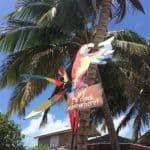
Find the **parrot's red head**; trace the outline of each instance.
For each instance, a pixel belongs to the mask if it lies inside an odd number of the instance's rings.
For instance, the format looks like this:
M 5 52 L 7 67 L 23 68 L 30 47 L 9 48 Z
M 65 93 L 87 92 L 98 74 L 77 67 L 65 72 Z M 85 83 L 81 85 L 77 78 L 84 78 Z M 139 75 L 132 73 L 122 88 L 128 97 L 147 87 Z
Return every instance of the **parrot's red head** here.
M 94 45 L 93 43 L 88 43 L 90 44 L 86 44 L 81 47 L 79 51 L 79 53 L 85 56 L 90 52 L 90 51 L 92 47 L 93 49 Z

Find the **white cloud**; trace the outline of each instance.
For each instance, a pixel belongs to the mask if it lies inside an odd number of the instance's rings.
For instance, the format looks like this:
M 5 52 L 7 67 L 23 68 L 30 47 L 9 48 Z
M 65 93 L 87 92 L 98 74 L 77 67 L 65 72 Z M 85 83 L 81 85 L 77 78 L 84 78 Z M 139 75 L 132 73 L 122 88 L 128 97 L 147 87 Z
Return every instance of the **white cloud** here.
M 62 129 L 65 127 L 69 126 L 69 120 L 68 116 L 62 120 L 57 120 L 54 115 L 50 114 L 48 116 L 48 121 L 47 125 L 43 128 L 39 129 L 39 127 L 42 116 L 36 119 L 32 119 L 27 127 L 22 130 L 22 133 L 26 136 L 24 142 L 26 144 L 24 145 L 29 147 L 37 145 L 37 139 L 34 139 L 34 137 L 51 132 L 55 130 Z M 133 118 L 126 127 L 120 130 L 119 135 L 125 137 L 130 138 L 132 133 L 133 128 L 133 124 L 134 118 Z M 123 115 L 119 117 L 114 119 L 114 123 L 116 129 L 117 128 L 119 124 L 124 117 L 126 115 Z M 100 131 L 101 125 L 96 129 L 99 131 Z M 103 135 L 107 133 L 102 132 L 101 135 Z M 143 134 L 145 131 L 144 129 Z
M 62 120 L 57 120 L 56 121 L 55 116 L 51 115 L 53 114 L 48 114 L 48 121 L 47 125 L 40 129 L 39 128 L 40 123 L 42 116 L 40 116 L 40 117 L 36 119 L 32 119 L 29 124 L 29 126 L 28 126 L 22 130 L 22 134 L 26 135 L 24 140 L 25 146 L 29 147 L 37 145 L 37 139 L 35 139 L 33 138 L 41 134 L 45 134 L 55 130 L 58 129 L 60 129 L 64 127 L 69 126 L 69 121 L 68 116 Z

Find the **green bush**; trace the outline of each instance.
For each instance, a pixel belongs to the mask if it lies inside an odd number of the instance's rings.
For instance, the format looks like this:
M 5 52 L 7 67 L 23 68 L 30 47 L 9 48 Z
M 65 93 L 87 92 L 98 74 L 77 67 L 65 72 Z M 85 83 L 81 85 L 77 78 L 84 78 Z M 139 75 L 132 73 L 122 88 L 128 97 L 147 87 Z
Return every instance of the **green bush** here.
M 27 149 L 30 150 L 49 150 L 51 149 L 47 146 L 41 145 L 37 146 Z
M 23 150 L 25 149 L 23 145 L 22 140 L 24 137 L 25 136 L 21 135 L 21 130 L 18 125 L 16 125 L 13 121 L 9 121 L 4 115 L 0 113 L 0 150 Z

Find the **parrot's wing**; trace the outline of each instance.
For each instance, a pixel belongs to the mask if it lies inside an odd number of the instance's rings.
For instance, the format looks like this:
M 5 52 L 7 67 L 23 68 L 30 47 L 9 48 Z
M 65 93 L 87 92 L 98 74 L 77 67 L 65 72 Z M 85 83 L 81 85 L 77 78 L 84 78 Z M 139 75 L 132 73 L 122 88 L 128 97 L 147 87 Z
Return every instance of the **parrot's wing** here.
M 52 99 L 47 100 L 35 109 L 24 118 L 27 119 L 28 119 L 32 117 L 37 115 L 45 110 L 53 105 L 61 99 L 67 91 L 67 89 L 64 90 L 60 92 L 59 92 L 51 98 Z
M 107 61 L 95 60 L 96 61 L 92 61 L 91 64 L 102 64 L 100 65 L 104 64 L 107 64 Z
M 72 82 L 74 85 L 72 86 L 76 88 L 76 85 L 80 86 L 81 82 L 81 76 L 83 79 L 86 71 L 87 71 L 90 64 L 90 59 L 87 55 L 86 57 L 82 57 L 80 60 L 78 67 L 76 69 L 75 73 L 75 77 L 72 81 Z
M 86 70 L 87 70 L 90 64 L 90 57 L 86 56 L 87 57 L 83 57 L 81 60 L 81 66 L 80 67 L 81 71 Z
M 113 36 L 112 38 L 110 38 L 107 40 L 103 42 L 98 44 L 98 45 L 100 48 L 98 51 L 90 53 L 88 56 L 92 59 L 97 58 L 101 56 L 106 56 L 107 54 L 111 54 L 115 51 L 112 50 L 112 44 L 111 43 L 114 38 Z
M 39 75 L 25 74 L 21 74 L 20 77 L 22 77 L 22 78 L 27 80 L 28 78 L 28 80 L 31 79 L 40 79 L 49 81 L 51 83 L 55 84 L 56 86 L 60 86 L 64 84 L 64 82 L 57 80 L 56 80 L 52 78 L 47 77 Z
M 93 53 L 89 54 L 90 60 L 91 58 L 91 63 L 94 64 L 105 64 L 102 62 L 105 62 L 105 59 L 112 58 L 112 53 L 113 55 L 114 50 L 112 50 L 112 46 L 111 43 L 113 39 L 114 41 L 114 37 L 113 37 L 111 38 L 110 38 L 107 40 L 101 43 L 99 43 L 99 47 L 101 47 L 100 50 L 97 51 Z
M 94 54 L 91 58 L 90 56 L 90 63 L 93 64 L 101 64 L 101 62 L 109 58 L 112 58 L 112 55 L 114 51 L 112 50 L 108 50 L 106 51 L 102 54 L 99 50 L 95 56 Z M 103 63 L 102 62 L 102 64 L 103 64 Z

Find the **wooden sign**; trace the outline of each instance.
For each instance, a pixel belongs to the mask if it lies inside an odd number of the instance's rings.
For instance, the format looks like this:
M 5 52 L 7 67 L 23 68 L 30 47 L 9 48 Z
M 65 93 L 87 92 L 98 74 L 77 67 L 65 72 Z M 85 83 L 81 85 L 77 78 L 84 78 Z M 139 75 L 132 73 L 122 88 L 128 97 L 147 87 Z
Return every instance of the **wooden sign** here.
M 77 89 L 76 91 L 71 93 L 68 95 L 67 104 L 67 112 L 69 112 L 75 110 L 84 110 L 89 109 L 95 107 L 102 106 L 103 102 L 102 94 L 102 90 L 100 89 L 100 85 L 98 84 L 97 84 L 84 88 Z

